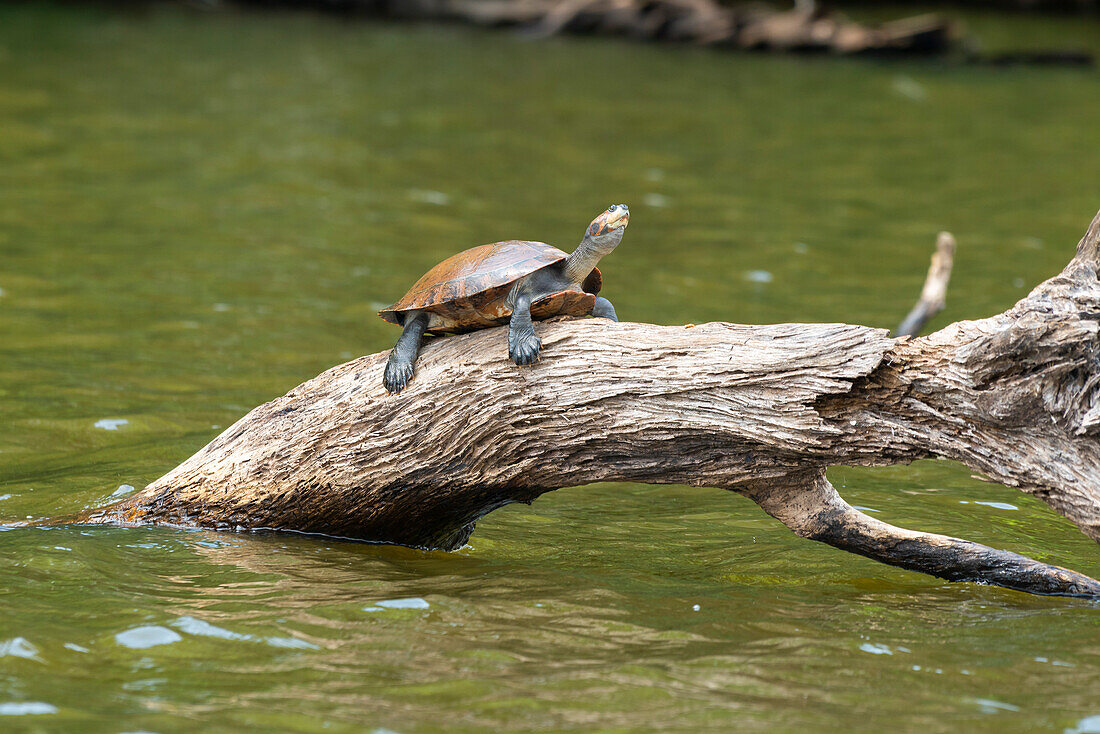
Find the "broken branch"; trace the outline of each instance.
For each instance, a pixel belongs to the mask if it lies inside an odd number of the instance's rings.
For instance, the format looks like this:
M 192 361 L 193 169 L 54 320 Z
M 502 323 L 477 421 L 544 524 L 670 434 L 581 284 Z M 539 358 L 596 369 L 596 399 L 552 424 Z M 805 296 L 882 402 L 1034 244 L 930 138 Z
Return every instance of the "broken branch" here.
M 936 250 L 932 256 L 931 263 L 919 299 L 909 313 L 893 333 L 894 337 L 918 335 L 929 320 L 942 311 L 946 304 L 946 292 L 951 275 L 956 244 L 954 237 L 948 232 L 941 232 L 937 239 Z

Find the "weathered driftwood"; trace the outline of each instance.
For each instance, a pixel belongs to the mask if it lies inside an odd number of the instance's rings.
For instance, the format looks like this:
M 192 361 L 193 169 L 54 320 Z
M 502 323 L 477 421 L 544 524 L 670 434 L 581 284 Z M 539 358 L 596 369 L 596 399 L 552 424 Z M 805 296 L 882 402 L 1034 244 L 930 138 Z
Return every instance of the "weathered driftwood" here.
M 542 36 L 564 33 L 595 33 L 628 36 L 634 38 L 785 52 L 830 52 L 842 54 L 884 53 L 915 54 L 941 54 L 951 49 L 952 27 L 944 18 L 932 15 L 923 15 L 874 26 L 856 23 L 833 11 L 817 7 L 814 2 L 799 3 L 791 10 L 782 10 L 759 3 L 732 6 L 711 0 L 524 0 L 501 9 L 507 13 L 522 8 L 525 17 L 520 21 L 512 13 L 501 17 L 527 27 L 533 35 Z M 465 13 L 472 11 L 479 22 L 485 23 L 486 15 L 482 0 L 455 0 L 448 6 L 457 18 L 466 19 Z
M 874 26 L 853 22 L 839 13 L 818 6 L 813 1 L 798 2 L 793 9 L 782 9 L 758 2 L 731 4 L 710 0 L 342 0 L 336 4 L 376 16 L 405 19 L 458 21 L 487 26 L 519 28 L 529 35 L 584 34 L 619 35 L 641 40 L 691 43 L 758 50 L 838 53 L 843 54 L 939 54 L 952 49 L 953 26 L 940 16 L 923 15 Z M 288 0 L 292 3 L 319 6 L 314 0 Z
M 946 291 L 950 280 L 956 246 L 955 238 L 948 232 L 941 232 L 938 237 L 935 251 L 921 292 L 917 302 L 894 332 L 894 337 L 919 335 L 927 322 L 942 310 L 946 304 Z
M 398 20 L 461 22 L 490 27 L 514 28 L 531 37 L 565 34 L 616 35 L 638 40 L 690 43 L 717 47 L 777 52 L 824 53 L 847 55 L 955 55 L 966 62 L 1005 65 L 1025 64 L 1092 65 L 1094 58 L 1087 50 L 1058 48 L 1007 52 L 989 56 L 974 49 L 974 43 L 960 42 L 957 25 L 939 15 L 925 14 L 876 25 L 859 23 L 812 0 L 796 0 L 792 9 L 789 3 L 777 3 L 781 8 L 759 2 L 726 2 L 718 0 L 236 0 L 243 3 L 298 6 Z M 204 7 L 219 7 L 221 0 L 204 0 Z
M 1100 597 L 1100 583 L 1081 575 L 970 542 L 894 528 L 845 505 L 823 476 L 830 464 L 878 466 L 937 456 L 955 459 L 991 478 L 1039 497 L 1094 539 L 1100 540 L 1100 280 L 1100 213 L 1067 268 L 1001 315 L 957 323 L 927 337 L 891 339 L 884 330 L 837 324 L 659 326 L 581 318 L 538 324 L 545 348 L 541 362 L 523 370 L 510 363 L 500 328 L 434 340 L 421 352 L 416 380 L 399 396 L 387 396 L 381 381 L 385 352 L 340 365 L 248 414 L 187 461 L 131 498 L 85 517 L 86 521 L 305 531 L 414 546 L 453 549 L 465 543 L 478 517 L 511 502 L 528 502 L 555 488 L 601 481 L 627 481 L 721 487 L 746 495 L 797 533 L 880 561 L 954 580 L 977 580 L 1032 592 Z

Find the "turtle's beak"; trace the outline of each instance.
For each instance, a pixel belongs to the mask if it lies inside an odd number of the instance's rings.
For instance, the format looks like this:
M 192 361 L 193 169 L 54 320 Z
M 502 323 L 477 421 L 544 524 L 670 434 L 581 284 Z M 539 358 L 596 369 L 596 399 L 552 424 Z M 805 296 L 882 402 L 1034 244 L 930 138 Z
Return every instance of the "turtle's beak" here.
M 615 230 L 625 228 L 629 221 L 629 210 L 627 206 L 619 204 L 611 207 L 599 215 L 594 221 L 590 230 L 593 235 L 602 235 L 607 234 Z

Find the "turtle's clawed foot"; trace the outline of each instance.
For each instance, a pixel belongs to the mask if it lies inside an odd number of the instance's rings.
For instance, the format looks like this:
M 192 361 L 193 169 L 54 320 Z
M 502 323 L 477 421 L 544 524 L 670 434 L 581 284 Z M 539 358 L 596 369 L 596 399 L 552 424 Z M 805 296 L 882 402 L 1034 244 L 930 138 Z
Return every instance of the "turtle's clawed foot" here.
M 412 377 L 414 373 L 414 366 L 410 361 L 402 359 L 395 359 L 392 355 L 386 366 L 383 378 L 383 383 L 386 390 L 391 394 L 398 394 L 405 388 Z
M 541 348 L 541 340 L 533 333 L 520 335 L 510 341 L 509 355 L 516 365 L 523 366 L 532 364 L 538 360 Z

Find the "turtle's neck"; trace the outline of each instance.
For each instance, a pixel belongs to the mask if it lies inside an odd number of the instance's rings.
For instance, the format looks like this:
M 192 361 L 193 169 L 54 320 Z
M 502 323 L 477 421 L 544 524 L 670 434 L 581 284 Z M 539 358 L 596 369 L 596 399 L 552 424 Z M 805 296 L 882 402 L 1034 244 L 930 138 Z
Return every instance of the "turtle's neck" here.
M 603 242 L 598 242 L 587 233 L 575 251 L 565 260 L 564 273 L 567 279 L 571 282 L 581 284 L 592 271 L 601 259 L 612 251 L 621 239 L 621 230 L 619 230 L 619 237 L 605 237 Z

